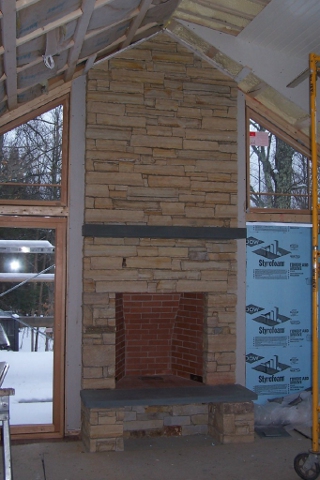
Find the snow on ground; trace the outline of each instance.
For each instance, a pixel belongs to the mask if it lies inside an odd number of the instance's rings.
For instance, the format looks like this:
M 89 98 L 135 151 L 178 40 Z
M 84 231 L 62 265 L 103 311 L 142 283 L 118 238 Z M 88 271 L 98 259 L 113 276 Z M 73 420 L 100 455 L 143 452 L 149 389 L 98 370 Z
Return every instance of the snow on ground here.
M 21 351 L 17 352 L 0 350 L 0 361 L 9 363 L 9 369 L 2 386 L 8 388 L 10 387 L 15 389 L 15 395 L 10 397 L 10 425 L 37 424 L 49 424 L 53 423 L 52 412 L 53 384 L 53 351 L 49 351 L 45 352 L 43 347 L 40 344 L 40 351 L 31 353 L 29 343 L 21 337 Z

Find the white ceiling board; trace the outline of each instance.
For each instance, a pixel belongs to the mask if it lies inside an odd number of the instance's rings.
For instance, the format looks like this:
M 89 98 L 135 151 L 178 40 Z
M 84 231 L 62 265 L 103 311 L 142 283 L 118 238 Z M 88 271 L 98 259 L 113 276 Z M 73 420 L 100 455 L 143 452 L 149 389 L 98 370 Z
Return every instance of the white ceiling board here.
M 303 82 L 293 90 L 285 86 L 308 67 L 308 57 L 301 58 L 289 56 L 282 52 L 274 51 L 270 48 L 251 42 L 219 32 L 197 25 L 191 24 L 181 21 L 180 23 L 204 40 L 238 63 L 250 69 L 254 74 L 287 98 L 295 103 L 307 113 L 309 110 L 309 86 L 307 81 Z
M 312 52 L 320 53 L 319 19 L 320 11 L 320 4 L 319 0 L 272 0 L 259 15 L 254 18 L 237 37 L 243 40 L 268 47 L 276 51 L 300 57 L 307 56 Z

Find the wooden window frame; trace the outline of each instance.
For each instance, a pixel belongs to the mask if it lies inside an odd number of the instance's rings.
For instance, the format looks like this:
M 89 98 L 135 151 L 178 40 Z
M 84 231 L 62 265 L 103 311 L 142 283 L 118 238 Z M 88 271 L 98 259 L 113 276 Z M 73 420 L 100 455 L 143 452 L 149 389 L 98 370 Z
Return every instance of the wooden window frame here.
M 49 101 L 43 105 L 34 109 L 29 113 L 16 118 L 7 124 L 0 127 L 0 133 L 2 134 L 59 105 L 63 105 L 62 169 L 61 176 L 61 197 L 59 201 L 15 200 L 1 200 L 0 209 L 0 227 L 45 228 L 54 228 L 56 232 L 55 285 L 55 328 L 53 392 L 54 397 L 53 406 L 53 424 L 15 425 L 10 427 L 14 439 L 47 439 L 60 438 L 64 437 L 65 419 L 65 334 L 66 300 L 67 250 L 68 241 L 67 236 L 68 228 L 68 208 L 69 138 L 69 108 L 70 94 L 66 93 L 58 98 Z
M 272 115 L 269 116 L 267 111 L 264 109 L 262 113 L 253 108 L 253 105 L 247 102 L 246 109 L 246 141 L 247 145 L 246 152 L 246 176 L 247 180 L 246 191 L 247 214 L 282 214 L 298 216 L 306 216 L 311 214 L 311 209 L 291 209 L 261 208 L 250 206 L 250 119 L 254 120 L 282 140 L 292 147 L 298 152 L 311 159 L 310 143 L 308 137 L 302 134 L 293 127 L 289 125 L 286 128 L 286 133 L 283 129 L 286 125 L 277 126 L 276 122 L 276 118 L 272 119 Z M 309 195 L 311 198 L 311 190 Z
M 60 200 L 56 201 L 32 200 L 25 200 L 21 199 L 17 200 L 5 199 L 1 199 L 1 205 L 22 205 L 27 206 L 31 205 L 40 206 L 63 207 L 67 207 L 68 203 L 68 149 L 69 127 L 69 94 L 67 94 L 38 108 L 27 114 L 14 120 L 2 127 L 0 127 L 0 135 L 2 135 L 13 129 L 58 106 L 59 105 L 63 105 L 63 121 L 62 144 L 62 159 L 61 182 L 61 193 Z
M 0 216 L 0 228 L 48 228 L 55 229 L 56 234 L 55 247 L 56 256 L 55 259 L 55 286 L 54 299 L 55 303 L 54 324 L 54 339 L 53 390 L 53 424 L 15 425 L 10 426 L 11 432 L 16 439 L 37 438 L 61 438 L 64 434 L 64 404 L 65 382 L 64 368 L 65 360 L 65 313 L 66 269 L 67 218 L 21 217 L 10 217 Z

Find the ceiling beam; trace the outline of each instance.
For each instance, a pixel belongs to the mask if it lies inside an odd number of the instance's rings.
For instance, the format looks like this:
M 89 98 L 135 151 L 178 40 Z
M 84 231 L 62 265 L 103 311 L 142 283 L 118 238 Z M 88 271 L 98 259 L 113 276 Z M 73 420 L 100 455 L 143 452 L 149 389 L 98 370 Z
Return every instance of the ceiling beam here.
M 128 31 L 127 36 L 127 37 L 120 47 L 121 49 L 125 48 L 130 45 L 131 42 L 134 37 L 144 18 L 149 8 L 152 3 L 152 0 L 142 0 L 139 7 L 139 12 L 133 21 Z
M 83 73 L 86 74 L 94 65 L 97 56 L 96 54 L 89 56 L 85 64 L 85 67 Z
M 263 81 L 261 81 L 256 85 L 255 85 L 247 91 L 246 92 L 250 97 L 254 98 L 261 94 L 262 92 L 268 88 L 270 86 Z
M 304 81 L 304 80 L 308 78 L 310 74 L 310 71 L 308 67 L 307 69 L 302 72 L 294 79 L 288 84 L 285 86 L 288 88 L 294 88 Z
M 68 68 L 65 74 L 65 81 L 69 81 L 73 76 L 82 47 L 83 43 L 87 30 L 94 8 L 95 4 L 95 0 L 84 0 L 81 8 L 83 13 L 78 22 L 75 33 L 74 38 L 74 44 L 73 48 L 69 51 L 68 62 Z
M 243 30 L 244 26 L 240 26 L 235 24 L 209 15 L 203 14 L 196 14 L 184 9 L 180 8 L 174 13 L 175 20 L 182 20 L 189 23 L 192 23 L 230 34 L 231 35 L 236 36 Z
M 41 0 L 17 0 L 16 3 L 16 9 L 17 11 L 22 10 L 22 9 L 30 6 L 34 4 L 39 2 Z
M 14 109 L 17 105 L 17 81 L 16 58 L 16 12 L 15 3 L 7 0 L 0 0 L 0 6 L 3 16 L 1 20 L 2 32 L 2 41 L 4 48 L 4 69 L 6 76 L 6 85 L 7 101 L 9 110 Z

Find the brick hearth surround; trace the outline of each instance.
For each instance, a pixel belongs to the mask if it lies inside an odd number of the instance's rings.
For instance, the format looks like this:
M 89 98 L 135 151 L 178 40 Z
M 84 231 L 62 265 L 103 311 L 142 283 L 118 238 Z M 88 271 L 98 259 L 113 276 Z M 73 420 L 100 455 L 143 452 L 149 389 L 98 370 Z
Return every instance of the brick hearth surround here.
M 237 87 L 233 81 L 165 34 L 161 34 L 98 65 L 89 71 L 87 87 L 86 170 L 86 197 L 85 224 L 208 227 L 238 227 L 237 209 Z M 236 343 L 235 330 L 237 295 L 237 240 L 153 238 L 111 238 L 85 237 L 84 249 L 83 344 L 83 389 L 115 388 L 116 335 L 115 331 L 117 294 L 204 293 L 203 360 L 203 381 L 205 385 L 231 384 L 235 382 Z

